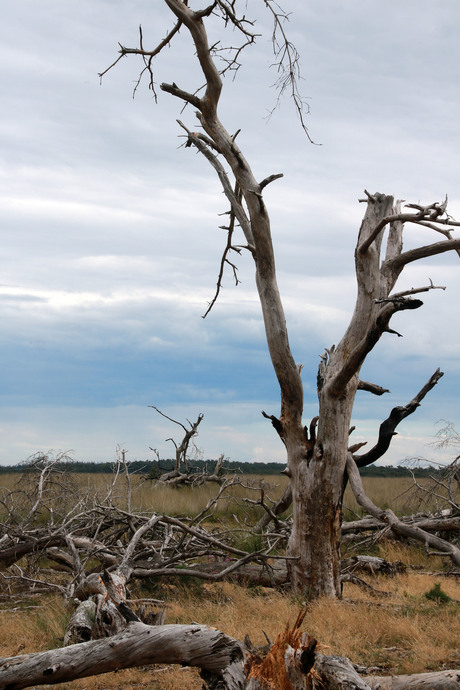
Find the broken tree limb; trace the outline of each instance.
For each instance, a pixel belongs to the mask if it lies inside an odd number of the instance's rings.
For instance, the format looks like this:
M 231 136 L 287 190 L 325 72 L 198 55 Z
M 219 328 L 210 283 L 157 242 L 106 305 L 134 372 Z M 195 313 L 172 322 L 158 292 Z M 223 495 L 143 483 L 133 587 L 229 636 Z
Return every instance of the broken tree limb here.
M 390 392 L 389 389 L 386 389 L 378 385 L 367 381 L 359 380 L 358 386 L 358 390 L 361 390 L 369 392 L 375 395 L 380 396 L 385 393 Z
M 419 527 L 414 525 L 408 525 L 398 518 L 391 509 L 383 510 L 377 507 L 367 496 L 364 491 L 358 468 L 353 458 L 351 453 L 348 453 L 347 460 L 347 469 L 350 485 L 357 501 L 364 509 L 374 517 L 385 522 L 391 528 L 394 533 L 407 538 L 411 538 L 424 543 L 428 554 L 430 547 L 435 549 L 444 555 L 449 556 L 455 565 L 460 566 L 460 549 L 453 544 L 423 530 Z
M 427 394 L 438 382 L 444 374 L 438 368 L 433 374 L 428 381 L 409 403 L 404 406 L 398 406 L 392 409 L 389 416 L 380 426 L 378 440 L 374 447 L 365 454 L 359 456 L 355 456 L 354 459 L 358 467 L 364 467 L 370 465 L 380 458 L 387 452 L 396 429 L 400 422 L 410 415 L 420 406 L 421 402 Z
M 292 502 L 292 489 L 290 484 L 289 484 L 278 501 L 272 506 L 271 511 L 276 517 L 289 508 Z M 261 517 L 254 527 L 254 531 L 257 533 L 261 533 L 265 527 L 269 525 L 273 518 L 267 511 Z
M 406 516 L 401 518 L 402 523 L 416 526 L 429 532 L 439 532 L 460 531 L 460 516 L 442 516 L 436 515 L 430 516 L 425 514 L 421 515 Z M 342 527 L 342 534 L 346 535 L 355 533 L 356 534 L 363 532 L 380 530 L 386 526 L 386 523 L 371 516 L 367 516 L 359 520 L 343 522 Z

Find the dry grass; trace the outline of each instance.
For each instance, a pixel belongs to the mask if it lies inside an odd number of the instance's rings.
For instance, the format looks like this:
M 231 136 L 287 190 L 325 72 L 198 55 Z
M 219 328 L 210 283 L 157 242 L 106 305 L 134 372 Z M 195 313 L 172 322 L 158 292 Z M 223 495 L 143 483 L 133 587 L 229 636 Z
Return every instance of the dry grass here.
M 131 502 L 132 510 L 136 512 L 149 513 L 155 512 L 180 517 L 194 515 L 205 509 L 210 500 L 216 496 L 220 487 L 215 483 L 210 482 L 196 488 L 189 486 L 174 487 L 146 480 L 141 475 L 132 475 L 130 480 L 132 495 Z M 124 475 L 119 476 L 114 487 L 112 485 L 112 475 L 104 474 L 69 474 L 73 487 L 73 492 L 58 493 L 56 499 L 61 510 L 66 510 L 62 499 L 67 496 L 69 511 L 75 502 L 74 496 L 86 494 L 91 497 L 96 497 L 99 502 L 104 502 L 109 493 L 114 504 L 123 509 L 127 508 L 127 483 Z M 231 487 L 219 501 L 214 513 L 217 519 L 228 515 L 230 503 L 234 513 L 241 514 L 251 512 L 255 518 L 255 511 L 242 503 L 245 498 L 257 499 L 260 495 L 260 487 L 264 488 L 266 494 L 276 499 L 282 494 L 287 483 L 287 478 L 251 476 L 240 477 L 242 484 Z M 17 474 L 5 474 L 0 477 L 0 497 L 4 496 L 10 491 L 19 489 L 26 490 L 27 478 L 22 478 Z M 0 506 L 0 518 L 2 512 Z
M 145 480 L 139 475 L 131 475 L 132 493 L 132 510 L 143 512 L 155 512 L 177 516 L 189 516 L 203 510 L 211 498 L 215 496 L 219 487 L 212 482 L 196 488 L 188 487 L 176 488 Z M 415 488 L 412 478 L 376 478 L 364 477 L 363 482 L 366 493 L 375 504 L 382 508 L 392 507 L 397 514 L 407 514 L 425 510 L 433 510 L 447 506 L 432 498 L 428 501 L 426 495 L 421 497 Z M 257 488 L 263 486 L 266 495 L 275 500 L 281 496 L 289 480 L 284 476 L 258 476 L 247 475 L 240 477 L 243 483 L 252 489 L 241 486 L 233 487 L 230 493 L 220 500 L 215 513 L 217 519 L 229 514 L 228 508 L 234 496 L 241 502 L 237 511 L 251 513 L 255 518 L 255 510 L 241 504 L 244 498 L 258 498 Z M 84 491 L 102 501 L 110 490 L 112 476 L 104 474 L 76 474 L 71 476 L 74 481 L 75 490 L 80 496 Z M 362 515 L 362 510 L 357 504 L 348 486 L 345 494 L 344 507 L 344 520 L 351 520 Z M 127 502 L 127 485 L 125 476 L 120 474 L 113 493 L 116 504 L 125 509 Z M 0 477 L 0 497 L 15 487 L 19 479 L 18 474 L 5 474 Z M 427 486 L 429 480 L 418 480 L 423 485 Z M 234 503 L 231 510 L 235 512 Z
M 325 652 L 347 656 L 357 663 L 365 665 L 378 665 L 398 673 L 412 673 L 444 668 L 460 667 L 460 652 L 457 645 L 460 635 L 459 603 L 441 604 L 426 598 L 425 594 L 440 578 L 409 571 L 394 578 L 376 578 L 372 584 L 379 589 L 392 593 L 390 597 L 370 597 L 355 585 L 346 583 L 344 587 L 344 600 L 340 602 L 321 601 L 310 604 L 302 629 L 318 639 Z M 263 630 L 273 641 L 289 620 L 292 624 L 301 608 L 301 602 L 292 597 L 263 588 L 249 589 L 228 583 L 216 584 L 163 585 L 162 593 L 167 599 L 167 623 L 189 623 L 196 621 L 216 627 L 241 640 L 248 632 L 254 644 L 261 645 L 266 642 Z M 60 598 L 48 598 L 40 609 L 24 609 L 14 612 L 0 609 L 0 627 L 9 633 L 0 641 L 0 654 L 5 656 L 47 649 L 61 644 L 66 622 L 70 613 Z M 181 689 L 186 690 L 201 690 L 202 684 L 196 670 L 157 666 L 123 671 L 55 686 L 65 688 L 116 688 L 141 687 L 159 690 Z M 460 580 L 453 578 L 441 578 L 442 590 L 452 598 L 460 601 Z

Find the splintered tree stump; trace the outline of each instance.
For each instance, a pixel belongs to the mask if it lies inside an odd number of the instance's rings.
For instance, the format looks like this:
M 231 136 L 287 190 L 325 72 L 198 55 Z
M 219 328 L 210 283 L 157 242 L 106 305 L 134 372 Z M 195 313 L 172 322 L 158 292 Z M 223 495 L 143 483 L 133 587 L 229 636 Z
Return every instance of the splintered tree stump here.
M 250 654 L 245 663 L 245 672 L 247 679 L 246 689 L 251 690 L 311 690 L 314 677 L 319 678 L 314 671 L 314 666 L 316 658 L 317 641 L 307 634 L 301 632 L 300 627 L 306 615 L 306 608 L 298 616 L 292 628 L 288 626 L 282 633 L 278 634 L 273 644 L 269 649 L 267 654 L 262 658 L 255 653 Z

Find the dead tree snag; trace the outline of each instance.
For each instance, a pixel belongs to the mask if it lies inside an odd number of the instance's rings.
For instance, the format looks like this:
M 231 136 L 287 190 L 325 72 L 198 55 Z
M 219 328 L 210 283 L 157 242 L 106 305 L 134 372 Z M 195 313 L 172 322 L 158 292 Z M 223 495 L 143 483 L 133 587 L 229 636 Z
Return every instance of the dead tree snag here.
M 280 415 L 268 415 L 285 447 L 290 488 L 283 500 L 292 500 L 293 522 L 287 550 L 290 582 L 294 591 L 315 596 L 339 597 L 341 593 L 339 544 L 341 539 L 342 501 L 346 470 L 353 405 L 358 389 L 380 395 L 385 391 L 381 386 L 360 380 L 360 371 L 368 355 L 386 334 L 397 334 L 389 325 L 394 314 L 422 307 L 419 294 L 438 287 L 433 284 L 395 292 L 398 279 L 407 265 L 421 259 L 453 251 L 460 254 L 460 239 L 453 239 L 452 230 L 460 224 L 447 216 L 447 200 L 426 205 L 408 204 L 402 211 L 401 203 L 384 194 L 366 192 L 366 208 L 355 250 L 357 289 L 356 305 L 347 330 L 339 343 L 326 349 L 318 370 L 318 422 L 309 429 L 302 420 L 304 395 L 301 377 L 302 366 L 297 364 L 290 347 L 284 310 L 278 287 L 269 213 L 263 195 L 267 183 L 280 175 L 269 175 L 259 182 L 234 136 L 226 129 L 219 116 L 219 102 L 223 86 L 222 73 L 238 69 L 241 50 L 257 38 L 245 14 L 246 4 L 218 2 L 194 11 L 184 0 L 165 0 L 177 24 L 191 36 L 204 81 L 203 89 L 194 84 L 187 90 L 174 84 L 161 84 L 160 89 L 195 109 L 199 132 L 180 123 L 187 136 L 187 147 L 197 149 L 217 173 L 230 206 L 227 242 L 219 275 L 217 294 L 229 252 L 247 250 L 254 260 L 255 276 L 270 357 L 280 390 Z M 298 54 L 285 35 L 282 11 L 267 1 L 265 7 L 274 20 L 273 41 L 281 76 L 280 89 L 290 91 L 305 128 L 297 86 Z M 206 25 L 211 15 L 222 20 L 222 32 L 229 26 L 242 41 L 219 63 L 219 45 L 209 46 Z M 404 227 L 412 225 L 442 236 L 443 240 L 403 251 Z M 120 55 L 137 54 L 144 60 L 143 74 L 147 69 L 153 85 L 152 60 L 167 44 L 163 40 L 151 51 L 144 50 L 141 34 L 140 48 L 121 48 Z M 362 462 L 374 462 L 390 444 L 392 433 L 382 430 L 380 444 Z M 232 238 L 236 224 L 243 234 L 242 244 L 236 244 Z M 167 46 L 173 42 L 175 27 L 168 35 Z

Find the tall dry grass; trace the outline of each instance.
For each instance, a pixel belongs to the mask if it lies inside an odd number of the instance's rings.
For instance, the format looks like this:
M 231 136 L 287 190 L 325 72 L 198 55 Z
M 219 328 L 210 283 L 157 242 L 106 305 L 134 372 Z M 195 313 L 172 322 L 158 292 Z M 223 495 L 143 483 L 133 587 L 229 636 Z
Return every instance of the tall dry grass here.
M 204 509 L 208 502 L 216 495 L 219 487 L 211 482 L 195 488 L 188 486 L 177 488 L 146 480 L 139 475 L 132 475 L 130 479 L 132 490 L 132 509 L 144 513 L 154 512 L 182 517 L 193 515 Z M 439 498 L 422 493 L 415 487 L 412 478 L 386 478 L 364 477 L 363 484 L 367 494 L 375 504 L 382 508 L 390 507 L 398 514 L 411 514 L 421 510 L 432 511 L 446 507 L 445 503 Z M 244 505 L 244 499 L 258 499 L 258 487 L 263 487 L 267 497 L 277 500 L 283 492 L 289 480 L 284 476 L 266 476 L 246 475 L 241 477 L 241 481 L 244 486 L 235 487 L 220 500 L 215 513 L 219 518 L 228 515 L 230 507 L 234 511 L 244 513 L 244 507 L 250 513 L 249 504 Z M 111 475 L 101 474 L 71 474 L 76 494 L 81 495 L 85 492 L 101 501 L 111 492 L 117 505 L 123 508 L 127 506 L 127 485 L 126 478 L 122 473 L 113 488 Z M 361 516 L 363 512 L 356 502 L 348 486 L 344 500 L 344 520 L 351 520 Z M 0 478 L 0 497 L 21 485 L 17 474 L 2 474 Z M 422 486 L 428 487 L 429 479 L 418 480 Z M 234 498 L 239 501 L 240 507 L 235 509 Z M 68 497 L 70 503 L 72 498 L 69 492 Z

